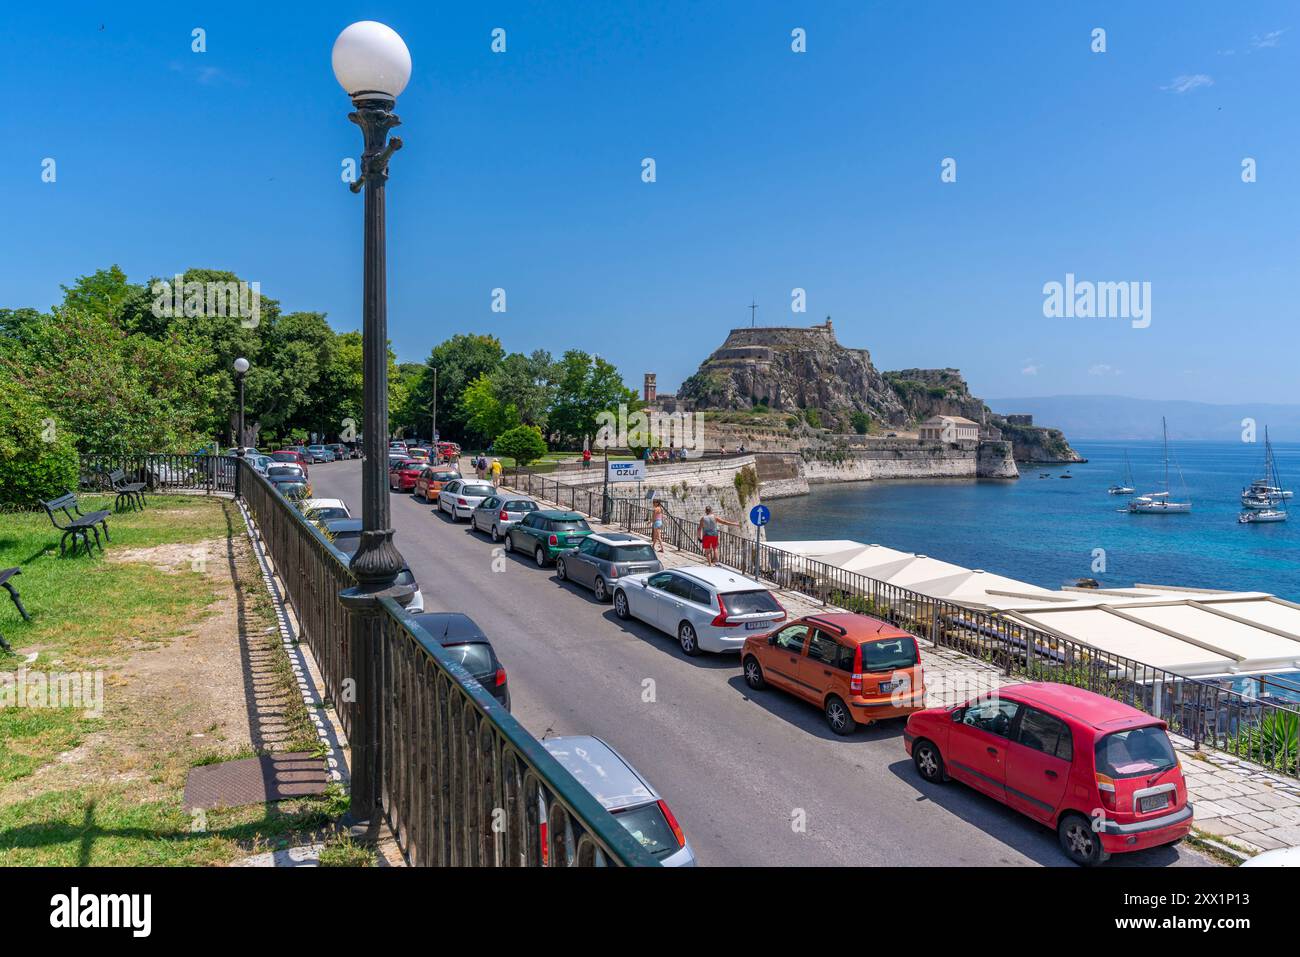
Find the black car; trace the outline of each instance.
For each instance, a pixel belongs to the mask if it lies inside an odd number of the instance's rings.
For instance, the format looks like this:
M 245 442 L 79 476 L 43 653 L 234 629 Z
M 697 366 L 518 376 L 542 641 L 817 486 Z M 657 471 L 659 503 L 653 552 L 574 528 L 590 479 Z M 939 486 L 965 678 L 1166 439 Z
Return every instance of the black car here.
M 297 466 L 276 464 L 268 467 L 266 475 L 268 480 L 276 490 L 286 497 L 291 498 L 302 498 L 310 495 L 310 490 L 302 469 Z
M 510 711 L 510 699 L 506 672 L 487 637 L 473 620 L 463 613 L 449 612 L 431 612 L 412 616 L 415 622 L 435 639 L 506 709 Z
M 354 518 L 327 519 L 321 524 L 334 546 L 350 558 L 359 548 L 362 530 L 362 520 Z M 411 600 L 406 606 L 406 610 L 414 614 L 422 613 L 424 609 L 422 592 L 408 563 L 404 565 L 395 580 L 395 584 L 414 586 L 415 591 Z

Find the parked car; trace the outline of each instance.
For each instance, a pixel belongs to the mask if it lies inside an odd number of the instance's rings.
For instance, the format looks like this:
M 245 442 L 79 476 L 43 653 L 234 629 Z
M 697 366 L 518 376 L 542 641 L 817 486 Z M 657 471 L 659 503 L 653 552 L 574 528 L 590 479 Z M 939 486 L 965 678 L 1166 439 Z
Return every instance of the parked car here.
M 1102 863 L 1113 853 L 1129 852 L 1177 842 L 1189 833 L 1194 818 L 1179 760 L 1168 737 L 1164 721 L 1111 698 L 1071 686 L 1053 683 L 1024 683 L 1001 687 L 994 696 L 977 698 L 954 707 L 925 709 L 908 717 L 903 743 L 922 778 L 935 784 L 954 778 L 1056 830 L 1061 847 L 1071 860 L 1084 866 Z
M 471 618 L 461 613 L 447 612 L 426 612 L 414 616 L 414 621 L 440 643 L 506 710 L 511 710 L 507 674 L 488 638 Z
M 430 458 L 429 450 L 418 446 L 408 448 L 407 455 L 411 458 L 419 461 L 425 465 L 429 464 Z
M 438 494 L 446 483 L 455 479 L 461 478 L 460 473 L 453 468 L 430 466 L 425 466 L 416 479 L 412 494 L 428 502 L 435 502 Z
M 552 737 L 542 742 L 543 747 L 598 800 L 661 866 L 696 866 L 695 855 L 674 815 L 658 792 L 622 756 L 603 740 L 592 735 Z M 549 863 L 546 807 L 539 799 L 540 823 L 540 840 L 544 863 Z
M 438 495 L 437 504 L 438 509 L 451 515 L 454 522 L 464 518 L 469 518 L 474 508 L 478 506 L 483 499 L 496 494 L 496 488 L 487 482 L 457 478 L 445 483 Z
M 575 512 L 555 510 L 536 510 L 528 513 L 508 528 L 505 538 L 507 550 L 531 554 L 539 567 L 543 567 L 564 552 L 577 547 L 592 530 L 583 517 Z
M 360 545 L 362 526 L 362 519 L 347 518 L 328 520 L 322 523 L 327 535 L 331 539 L 334 546 L 348 556 L 354 554 Z M 414 586 L 415 592 L 411 602 L 406 606 L 406 610 L 415 615 L 425 610 L 422 593 L 409 565 L 404 565 L 395 580 L 396 584 L 408 584 Z
M 270 458 L 279 463 L 297 464 L 303 468 L 304 474 L 309 477 L 308 462 L 306 458 L 296 450 L 287 448 L 274 451 L 270 454 Z
M 303 500 L 300 504 L 301 511 L 314 521 L 323 522 L 330 520 L 351 518 L 350 512 L 343 500 L 335 498 L 315 498 Z
M 306 477 L 305 471 L 300 465 L 276 463 L 267 468 L 267 480 L 283 495 L 290 498 L 305 498 L 311 496 L 311 489 Z
M 751 633 L 770 630 L 774 623 L 785 620 L 786 612 L 772 593 L 759 583 L 723 566 L 688 565 L 652 574 L 633 575 L 620 579 L 614 590 L 614 609 L 620 619 L 637 618 L 668 634 L 676 636 L 684 653 L 693 657 L 702 651 L 719 652 L 740 651 Z
M 391 490 L 396 491 L 408 492 L 413 490 L 417 479 L 426 466 L 421 461 L 407 457 L 398 459 L 390 458 L 389 467 L 389 486 Z
M 265 476 L 267 469 L 274 461 L 269 455 L 259 454 L 247 456 L 247 460 L 254 469 Z
M 925 692 L 919 644 L 913 635 L 881 620 L 861 614 L 840 613 L 806 616 L 765 635 L 750 635 L 743 644 L 741 659 L 745 681 L 750 688 L 758 691 L 770 685 L 785 690 L 821 708 L 832 731 L 844 736 L 860 725 L 888 718 L 904 717 L 924 707 Z
M 341 461 L 349 459 L 353 457 L 352 450 L 347 446 L 341 443 L 328 443 L 325 447 L 333 453 L 336 461 Z
M 577 549 L 560 555 L 556 562 L 558 579 L 571 581 L 592 589 L 598 601 L 605 602 L 612 599 L 612 584 L 621 578 L 635 574 L 660 572 L 663 568 L 652 545 L 640 537 L 625 533 L 592 533 L 583 540 Z
M 291 447 L 293 451 L 298 452 L 306 464 L 315 464 L 319 461 L 305 445 L 297 445 Z
M 331 462 L 337 460 L 334 453 L 328 446 L 318 444 L 307 446 L 307 450 L 316 462 Z
M 500 542 L 511 526 L 529 513 L 540 509 L 538 503 L 528 497 L 498 492 L 482 501 L 470 515 L 470 524 L 473 529 L 489 534 L 494 542 Z

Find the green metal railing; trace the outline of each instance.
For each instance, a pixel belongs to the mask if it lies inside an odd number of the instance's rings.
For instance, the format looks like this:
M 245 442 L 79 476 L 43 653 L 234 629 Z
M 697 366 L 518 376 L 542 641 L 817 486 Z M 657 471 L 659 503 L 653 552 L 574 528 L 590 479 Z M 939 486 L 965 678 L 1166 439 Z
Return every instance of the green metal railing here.
M 1299 777 L 1297 736 L 1300 725 L 1300 704 L 1261 700 L 1201 679 L 1190 678 L 1030 626 L 1010 617 L 949 602 L 777 548 L 731 532 L 719 530 L 720 561 L 780 589 L 802 593 L 821 602 L 881 618 L 939 646 L 951 648 L 999 668 L 1006 675 L 1069 684 L 1111 697 L 1166 720 L 1171 730 L 1200 746 L 1222 751 L 1292 777 Z M 600 489 L 567 486 L 517 467 L 509 473 L 515 488 L 649 537 L 653 510 L 640 499 L 603 498 Z M 685 552 L 704 555 L 694 525 L 668 512 L 662 533 L 665 542 Z

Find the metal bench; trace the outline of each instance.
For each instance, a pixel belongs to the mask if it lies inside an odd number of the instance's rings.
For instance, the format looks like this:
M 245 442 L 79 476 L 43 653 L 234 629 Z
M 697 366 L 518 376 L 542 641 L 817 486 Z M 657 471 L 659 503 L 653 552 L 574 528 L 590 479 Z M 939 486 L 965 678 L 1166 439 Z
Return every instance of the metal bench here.
M 114 506 L 114 511 L 123 511 L 123 505 L 132 510 L 138 508 L 143 509 L 145 505 L 144 492 L 147 486 L 145 482 L 127 482 L 124 470 L 118 469 L 109 473 L 109 479 L 112 489 L 116 494 Z
M 18 591 L 10 579 L 17 575 L 21 574 L 21 569 L 14 567 L 0 570 L 0 586 L 6 589 L 24 621 L 31 621 L 30 616 L 22 604 Z M 12 651 L 11 647 L 0 634 L 0 649 L 7 651 Z
M 76 553 L 77 541 L 81 540 L 85 545 L 87 553 L 91 552 L 90 534 L 93 532 L 96 544 L 103 550 L 103 546 L 100 540 L 98 526 L 102 525 L 105 539 L 111 542 L 107 522 L 110 512 L 102 509 L 85 515 L 80 511 L 75 493 L 70 492 L 56 499 L 42 503 L 55 528 L 63 532 L 60 542 L 60 555 L 64 554 L 67 539 L 72 538 L 72 555 Z M 61 524 L 55 512 L 61 512 L 67 524 Z

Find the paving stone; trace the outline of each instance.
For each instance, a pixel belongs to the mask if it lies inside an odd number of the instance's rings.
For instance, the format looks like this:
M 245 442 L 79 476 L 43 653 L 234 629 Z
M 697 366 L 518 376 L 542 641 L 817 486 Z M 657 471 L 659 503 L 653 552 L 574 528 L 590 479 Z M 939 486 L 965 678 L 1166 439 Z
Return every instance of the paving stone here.
M 1286 845 L 1262 832 L 1245 832 L 1237 836 L 1237 840 L 1247 842 L 1264 850 L 1270 850 L 1285 847 Z
M 1234 814 L 1229 817 L 1233 824 L 1244 831 L 1251 830 L 1263 830 L 1273 826 L 1280 826 L 1280 822 L 1266 820 L 1262 817 L 1247 813 Z
M 1230 821 L 1230 819 L 1217 817 L 1206 820 L 1199 819 L 1199 814 L 1194 821 L 1194 826 L 1203 831 L 1210 834 L 1224 837 L 1237 835 L 1241 829 Z

